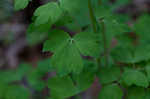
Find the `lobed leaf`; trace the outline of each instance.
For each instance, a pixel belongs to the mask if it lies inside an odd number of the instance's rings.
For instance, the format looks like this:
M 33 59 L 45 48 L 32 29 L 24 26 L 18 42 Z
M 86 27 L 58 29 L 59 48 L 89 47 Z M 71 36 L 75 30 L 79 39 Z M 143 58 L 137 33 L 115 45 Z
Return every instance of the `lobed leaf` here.
M 62 15 L 62 11 L 58 5 L 58 4 L 54 2 L 49 2 L 51 3 L 48 3 L 39 7 L 39 9 L 38 7 L 34 13 L 34 17 L 35 15 L 37 17 L 35 21 L 35 24 L 38 25 L 44 24 L 48 22 L 51 22 L 51 24 L 55 23 L 61 16 Z
M 144 73 L 141 72 L 137 70 L 131 69 L 125 69 L 125 70 L 122 76 L 122 80 L 123 80 L 125 84 L 129 86 L 134 85 L 147 88 L 149 84 L 148 80 Z
M 50 51 L 54 52 L 54 54 L 51 59 L 51 64 L 60 74 L 64 75 L 71 72 L 76 73 L 80 73 L 83 67 L 83 62 L 82 58 L 80 54 L 87 56 L 98 56 L 99 54 L 99 45 L 97 41 L 96 36 L 92 35 L 92 33 L 85 32 L 81 32 L 77 34 L 72 38 L 65 32 L 59 30 L 55 30 L 50 33 L 52 33 L 49 39 L 45 42 L 43 50 L 46 51 Z

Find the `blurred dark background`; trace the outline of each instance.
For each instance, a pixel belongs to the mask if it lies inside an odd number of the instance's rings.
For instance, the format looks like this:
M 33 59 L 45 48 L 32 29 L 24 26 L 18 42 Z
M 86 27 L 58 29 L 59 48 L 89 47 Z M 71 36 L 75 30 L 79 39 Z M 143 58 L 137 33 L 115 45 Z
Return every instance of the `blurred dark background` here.
M 0 68 L 16 68 L 21 61 L 25 61 L 30 62 L 34 64 L 40 57 L 41 59 L 41 44 L 38 44 L 32 47 L 28 46 L 26 39 L 26 31 L 28 26 L 31 21 L 32 15 L 35 9 L 47 1 L 45 0 L 45 2 L 42 2 L 42 0 L 33 0 L 28 6 L 28 7 L 23 10 L 19 11 L 14 11 L 13 6 L 13 1 L 11 0 L 1 0 L 0 3 Z

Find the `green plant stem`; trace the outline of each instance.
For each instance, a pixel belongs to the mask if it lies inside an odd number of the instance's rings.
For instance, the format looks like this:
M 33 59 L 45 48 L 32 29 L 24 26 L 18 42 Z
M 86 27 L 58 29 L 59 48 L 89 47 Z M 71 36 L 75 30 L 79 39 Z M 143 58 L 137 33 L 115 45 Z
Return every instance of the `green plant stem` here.
M 108 55 L 107 41 L 106 36 L 105 25 L 104 20 L 101 21 L 102 31 L 102 37 L 103 35 L 102 39 L 103 37 L 104 48 L 104 52 L 105 62 L 105 66 L 108 66 L 108 57 L 109 53 Z
M 97 33 L 95 32 L 97 32 L 96 25 L 96 19 L 94 15 L 94 12 L 93 12 L 91 0 L 88 0 L 88 4 L 89 14 L 91 22 L 92 28 L 93 28 L 93 32 Z
M 105 66 L 108 66 L 108 53 L 107 42 L 105 30 L 105 25 L 103 19 L 101 20 L 102 30 L 102 37 L 103 35 L 102 39 L 103 37 L 104 47 L 104 52 L 105 62 Z M 97 25 L 96 22 L 97 24 L 96 19 L 95 17 L 94 14 L 92 7 L 91 0 L 88 0 L 88 4 L 89 12 L 91 23 L 93 30 L 93 32 L 97 33 L 98 32 L 97 29 Z M 99 57 L 96 59 L 98 64 L 100 64 L 100 57 Z
M 100 6 L 102 4 L 102 0 L 99 0 L 98 4 L 99 2 Z
M 99 32 L 97 30 L 97 23 L 96 25 L 97 22 L 95 17 L 94 14 L 92 7 L 91 0 L 88 0 L 88 6 L 90 19 L 92 28 L 94 33 L 95 33 Z M 99 68 L 100 64 L 100 55 L 99 57 L 95 59 L 95 61 Z
M 132 58 L 135 58 L 135 53 L 136 47 L 134 45 L 134 47 L 131 51 Z M 135 63 L 132 63 L 133 68 L 136 69 L 136 67 Z

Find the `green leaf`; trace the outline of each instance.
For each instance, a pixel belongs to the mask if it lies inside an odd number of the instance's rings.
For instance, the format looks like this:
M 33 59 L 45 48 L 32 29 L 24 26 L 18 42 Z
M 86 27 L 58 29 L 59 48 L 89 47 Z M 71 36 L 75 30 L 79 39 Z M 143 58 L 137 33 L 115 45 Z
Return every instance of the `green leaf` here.
M 8 85 L 5 83 L 0 82 L 0 99 L 4 99 L 5 95 L 6 94 Z
M 20 80 L 22 78 L 18 75 L 14 75 L 17 74 L 13 71 L 1 71 L 0 74 L 0 79 L 1 77 L 0 81 L 4 83 L 10 83 L 11 82 Z
M 33 24 L 30 24 L 27 30 L 27 40 L 29 44 L 30 45 L 34 45 L 41 42 L 42 41 L 46 38 L 50 29 L 51 25 L 52 24 L 48 23 L 37 26 L 36 25 L 32 23 Z
M 15 6 L 14 4 L 15 10 L 20 10 L 25 8 L 25 6 L 26 8 L 29 2 L 29 0 L 15 0 L 14 3 L 15 1 Z
M 55 68 L 57 71 L 59 73 L 63 75 L 73 71 L 76 72 L 80 72 L 83 66 L 82 60 L 78 51 L 76 47 L 75 49 L 75 45 L 71 43 L 69 39 L 71 39 L 69 35 L 66 33 L 62 31 L 58 30 L 55 30 L 50 33 L 52 33 L 49 40 L 44 43 L 44 51 L 50 51 L 54 52 L 54 54 L 51 59 L 51 66 Z
M 78 94 L 79 93 L 86 90 L 91 86 L 94 81 L 94 77 L 95 77 L 94 73 L 89 72 L 87 71 L 88 72 L 83 72 L 78 75 L 73 75 L 73 79 L 78 90 Z
M 146 93 L 144 89 L 145 88 L 137 87 L 130 87 L 127 92 L 128 92 L 127 95 L 127 99 L 145 99 Z
M 129 45 L 130 47 L 116 47 L 118 48 L 114 49 L 113 56 L 116 61 L 127 63 L 138 63 L 142 61 L 146 61 L 150 59 L 150 46 L 146 45 L 141 45 L 137 46 L 134 48 Z M 114 50 L 119 50 L 117 51 Z M 126 49 L 128 48 L 128 50 Z
M 95 59 L 95 61 L 91 60 L 84 59 L 84 70 L 83 71 L 94 73 L 96 73 L 98 70 L 98 65 L 96 61 Z
M 27 73 L 31 70 L 31 66 L 28 64 L 23 63 L 19 65 L 18 69 L 14 70 L 6 70 L 0 71 L 0 79 L 1 77 L 0 82 L 1 82 L 6 84 L 11 83 L 13 82 L 22 80 L 22 79 L 26 74 Z
M 89 33 L 85 32 L 81 32 L 78 34 L 74 36 L 76 37 L 73 37 L 75 42 L 76 47 L 77 46 L 81 53 L 82 54 L 86 56 L 99 56 L 100 52 L 100 48 L 101 44 L 100 46 L 99 41 L 98 39 L 100 38 L 98 38 L 99 36 L 93 33 L 87 32 Z
M 60 46 L 63 47 L 57 50 L 56 51 L 54 55 L 52 56 L 51 61 L 51 65 L 55 67 L 58 71 L 59 73 L 63 75 L 71 72 L 76 73 L 80 73 L 83 67 L 83 61 L 78 50 L 74 44 L 69 44 L 71 42 L 66 43 L 68 44 L 63 45 Z
M 122 99 L 123 95 L 123 93 L 121 89 L 118 85 L 114 84 L 110 85 L 108 85 L 103 87 L 101 90 L 99 94 L 99 99 Z
M 75 22 L 77 22 L 75 23 L 81 25 L 79 26 L 84 26 L 90 23 L 88 15 L 88 5 L 87 0 L 76 0 L 72 1 L 68 0 L 60 0 L 60 4 L 61 8 L 62 8 L 70 13 L 72 17 L 73 17 Z
M 97 41 L 96 36 L 94 36 L 90 33 L 86 32 L 82 32 L 76 35 L 72 38 L 65 32 L 59 30 L 55 30 L 50 33 L 52 33 L 49 38 L 44 45 L 44 51 L 50 51 L 54 52 L 54 54 L 51 59 L 51 66 L 53 66 L 56 70 L 57 68 L 58 73 L 62 74 L 63 75 L 71 72 L 76 73 L 80 73 L 83 67 L 83 62 L 82 58 L 80 54 L 92 56 L 98 56 L 99 50 L 99 45 Z
M 57 48 L 62 47 L 60 46 L 64 44 L 62 43 L 65 43 L 68 39 L 69 41 L 70 36 L 66 33 L 62 31 L 58 30 L 54 30 L 50 32 L 52 33 L 49 35 L 49 40 L 47 40 L 44 44 L 43 51 L 48 51 L 55 52 Z
M 75 75 L 77 74 L 73 75 L 72 76 L 72 77 L 67 76 L 59 77 L 57 76 L 49 79 L 48 84 L 48 86 L 50 89 L 51 98 L 58 99 L 65 99 L 80 93 L 84 91 L 89 88 L 92 84 L 94 80 L 94 73 L 86 72 L 82 72 L 82 73 Z
M 72 1 L 68 0 L 59 0 L 60 2 L 60 4 L 61 8 L 68 12 L 69 12 L 69 13 L 74 19 L 74 23 L 80 26 L 81 27 L 85 26 L 90 24 L 89 13 L 88 4 L 87 0 L 76 0 Z M 95 9 L 95 6 L 96 8 L 98 4 L 98 0 L 93 0 L 91 1 L 93 6 L 92 5 L 93 9 Z
M 120 43 L 119 47 L 115 49 L 114 51 L 114 55 L 113 55 L 116 60 L 121 62 L 128 63 L 138 63 L 142 61 L 146 61 L 150 59 L 150 49 L 149 42 L 150 40 L 148 25 L 150 21 L 150 16 L 148 15 L 144 15 L 140 17 L 139 16 L 139 20 L 138 18 L 137 21 L 134 25 L 132 29 L 133 32 L 136 32 L 135 36 L 139 37 L 138 38 L 138 42 L 136 46 L 133 46 L 133 40 L 130 39 L 130 42 L 126 40 L 129 40 L 129 36 L 128 39 L 122 39 L 123 37 L 123 35 L 121 35 L 122 37 L 118 42 Z M 117 51 L 115 51 L 115 50 L 119 50 Z M 125 46 L 122 46 L 123 45 Z
M 150 99 L 150 89 L 149 87 L 146 91 L 146 98 L 144 99 Z
M 144 88 L 148 87 L 149 83 L 147 78 L 144 73 L 141 72 L 137 70 L 131 69 L 125 69 L 125 70 L 122 76 L 122 79 L 126 85 L 130 86 L 133 85 L 144 87 L 146 87 Z
M 51 65 L 50 64 L 50 59 L 49 58 L 47 59 L 41 60 L 39 63 L 38 61 L 37 70 L 42 73 L 46 73 L 52 71 L 53 69 Z
M 56 27 L 64 26 L 73 22 L 73 19 L 70 15 L 70 14 L 64 11 L 62 16 L 55 24 Z M 74 23 L 73 25 L 75 25 Z M 78 25 L 78 27 L 79 27 L 79 26 Z
M 121 47 L 117 47 L 113 50 L 111 54 L 112 54 L 112 58 L 113 57 L 115 61 L 126 63 L 133 63 L 138 61 L 135 61 L 133 57 L 132 50 L 130 49 L 127 47 L 124 48 L 124 46 L 123 48 L 121 44 Z M 128 44 L 124 43 L 122 43 L 126 46 Z M 126 49 L 128 48 L 128 50 Z
M 21 86 L 13 85 L 14 86 L 9 86 L 6 93 L 5 99 L 29 99 L 30 94 L 29 91 Z
M 148 45 L 139 45 L 141 46 L 137 46 L 134 53 L 134 60 L 135 62 L 148 61 L 150 58 L 150 46 Z
M 148 43 L 149 45 L 150 37 L 149 33 L 150 31 L 149 27 L 150 19 L 150 15 L 143 15 L 140 17 L 139 18 L 135 24 L 133 28 L 133 29 L 139 37 L 140 39 L 138 40 L 142 43 Z
M 33 78 L 29 78 L 31 79 L 28 79 L 29 83 L 33 89 L 35 89 L 37 91 L 41 91 L 46 87 L 46 83 L 40 79 Z
M 58 5 L 58 4 L 54 2 L 49 2 L 51 3 L 48 3 L 39 7 L 40 8 L 37 8 L 34 14 L 34 16 L 36 16 L 37 17 L 35 21 L 35 24 L 38 25 L 44 24 L 50 21 L 51 23 L 52 24 L 56 22 L 61 16 L 62 15 L 62 11 Z
M 36 90 L 41 91 L 46 85 L 44 81 L 43 79 L 42 81 L 42 77 L 43 77 L 45 73 L 41 73 L 41 72 L 37 70 L 39 69 L 34 69 L 36 70 L 33 70 L 27 74 L 29 75 L 25 76 L 27 77 L 27 82 L 28 80 L 30 87 L 31 85 L 33 89 L 34 88 Z M 43 68 L 44 68 L 44 67 L 43 66 Z
M 119 79 L 121 72 L 120 73 L 120 68 L 116 66 L 111 66 L 113 67 L 104 67 L 100 68 L 99 73 L 98 71 L 98 76 L 100 80 L 101 85 L 102 84 L 106 84 L 114 82 L 112 81 L 117 81 Z
M 106 18 L 110 16 L 112 9 L 111 10 L 110 6 L 98 6 L 98 7 L 95 12 L 96 18 L 98 19 L 102 18 Z
M 54 99 L 61 99 L 68 98 L 76 94 L 77 94 L 77 90 L 74 85 L 71 78 L 67 76 L 63 76 L 65 77 L 56 77 L 50 78 L 48 82 L 48 86 L 50 89 L 51 98 Z
M 21 63 L 16 71 L 12 71 L 15 73 L 11 75 L 9 75 L 7 76 L 12 76 L 13 81 L 14 80 L 18 80 L 18 81 L 23 79 L 24 75 L 25 77 L 30 71 L 31 73 L 32 67 L 32 65 L 30 64 L 25 63 Z
M 87 4 L 86 0 L 81 0 L 83 1 L 79 0 L 74 1 L 66 0 L 59 0 L 60 2 L 61 7 L 71 13 L 71 12 L 75 13 L 74 12 L 80 11 L 80 9 L 81 7 L 85 7 L 86 10 L 87 8 Z M 85 3 L 85 5 L 81 6 L 81 3 L 82 4 Z M 82 9 L 81 8 L 81 10 L 82 10 Z
M 99 5 L 95 12 L 97 20 L 103 19 L 105 25 L 104 30 L 106 37 L 107 43 L 108 48 L 110 45 L 111 47 L 112 39 L 115 38 L 120 35 L 126 32 L 129 32 L 130 30 L 129 26 L 127 24 L 126 25 L 124 21 L 123 23 L 122 20 L 121 16 L 118 16 L 112 12 L 114 11 L 110 6 L 112 5 L 106 5 L 104 4 L 100 6 Z M 100 33 L 101 32 L 103 32 L 103 28 L 102 30 L 101 27 L 102 27 L 104 26 L 100 26 Z M 103 40 L 102 35 L 102 33 L 101 34 L 101 40 Z
M 104 18 L 104 23 L 105 27 L 103 28 L 106 30 L 104 30 L 106 37 L 107 43 L 106 41 L 107 45 L 107 46 L 111 46 L 112 40 L 113 39 L 118 37 L 116 36 L 119 36 L 126 32 L 130 31 L 129 30 L 127 25 L 117 21 L 115 18 L 106 18 L 105 20 Z M 104 39 L 102 38 L 103 36 L 102 37 L 102 32 L 101 34 L 101 40 L 102 40 Z M 101 29 L 101 33 L 102 31 L 103 33 L 102 29 Z M 102 42 L 103 42 L 103 41 L 100 41 Z

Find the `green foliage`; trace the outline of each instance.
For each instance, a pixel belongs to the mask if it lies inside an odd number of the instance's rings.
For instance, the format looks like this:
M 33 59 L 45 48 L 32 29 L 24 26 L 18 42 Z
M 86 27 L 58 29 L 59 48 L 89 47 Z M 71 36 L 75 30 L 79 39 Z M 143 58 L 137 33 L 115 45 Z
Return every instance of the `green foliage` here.
M 15 85 L 10 85 L 12 86 L 8 85 L 1 84 L 1 88 L 0 92 L 1 90 L 0 98 L 3 99 L 17 99 L 21 98 L 23 99 L 27 99 L 31 96 L 30 95 L 29 91 L 25 88 L 21 86 Z
M 64 99 L 75 95 L 76 94 L 81 92 L 82 91 L 87 90 L 85 89 L 89 88 L 93 81 L 93 74 L 88 73 L 84 73 L 84 74 L 77 75 L 73 75 L 73 77 L 68 76 L 60 77 L 54 77 L 50 79 L 49 79 L 48 83 L 48 87 L 50 88 L 51 93 L 50 93 L 52 98 L 57 99 Z
M 27 32 L 27 40 L 30 45 L 34 45 L 43 41 L 47 36 L 51 26 L 51 24 L 49 23 L 44 24 L 37 26 L 33 23 L 29 25 Z
M 29 94 L 28 90 L 22 87 L 18 86 L 14 86 L 16 85 L 8 87 L 7 91 L 8 90 L 6 93 L 6 95 L 5 99 L 20 99 L 18 98 L 24 99 L 28 99 L 29 98 Z
M 133 28 L 133 29 L 139 37 L 140 44 L 141 42 L 144 46 L 145 45 L 149 42 L 150 37 L 149 34 L 150 30 L 148 29 L 149 27 L 150 18 L 149 20 L 150 16 L 150 15 L 144 15 L 140 17 L 137 21 Z
M 118 50 L 118 52 L 114 52 L 114 55 L 117 55 L 113 57 L 118 61 L 128 63 L 138 63 L 144 61 L 146 61 L 150 59 L 150 53 L 149 55 L 150 47 L 150 46 L 144 45 L 145 46 L 141 45 L 143 46 L 137 46 L 134 48 L 133 46 L 132 48 L 128 47 L 130 49 L 126 50 L 128 49 L 121 47 L 119 47 L 114 50 Z M 123 53 L 122 55 L 120 54 Z
M 61 8 L 66 11 L 74 18 L 75 24 L 77 24 L 81 26 L 85 26 L 90 24 L 90 22 L 88 10 L 88 4 L 87 0 L 77 0 L 73 1 L 67 0 L 59 0 Z M 95 8 L 97 6 L 98 2 L 98 0 L 92 0 L 92 5 L 95 5 L 93 7 Z
M 78 92 L 77 91 L 70 77 L 66 76 L 67 77 L 61 77 L 63 78 L 59 77 L 51 78 L 48 83 L 49 87 L 51 90 L 51 95 L 52 97 L 57 99 L 58 98 L 59 99 L 69 97 L 74 95 Z
M 40 7 L 34 12 L 34 16 L 36 16 L 37 17 L 35 21 L 35 25 L 39 25 L 47 23 L 49 20 L 51 23 L 51 24 L 55 23 L 61 16 L 62 15 L 62 11 L 58 5 L 57 3 L 51 2 L 53 3 L 48 3 Z
M 99 95 L 99 99 L 122 99 L 123 95 L 123 93 L 121 89 L 118 85 L 114 84 L 110 85 L 108 85 L 103 87 L 101 90 L 100 94 Z
M 149 32 L 148 25 L 150 20 L 149 19 L 150 16 L 148 15 L 144 15 L 140 17 L 134 25 L 132 29 L 132 31 L 136 33 L 135 36 L 137 36 L 136 40 L 137 44 L 136 45 L 130 44 L 133 43 L 133 40 L 129 39 L 129 36 L 128 38 L 128 42 L 126 37 L 126 39 L 123 39 L 123 37 L 118 41 L 123 43 L 119 43 L 121 44 L 125 44 L 125 46 L 121 46 L 121 45 L 116 48 L 113 53 L 115 55 L 114 58 L 118 61 L 120 61 L 126 63 L 139 63 L 143 61 L 148 61 L 150 59 L 150 55 L 149 53 L 150 49 L 149 42 Z M 115 51 L 115 50 L 119 50 L 117 51 Z
M 98 41 L 97 39 L 92 33 L 88 32 L 82 32 L 77 34 L 73 37 L 71 38 L 66 32 L 58 30 L 52 30 L 50 38 L 46 42 L 44 45 L 44 51 L 50 51 L 54 52 L 54 54 L 51 59 L 51 65 L 59 72 L 57 73 L 61 73 L 61 74 L 73 72 L 74 73 L 80 73 L 83 67 L 83 60 L 80 54 L 82 54 L 86 56 L 94 56 L 98 55 L 99 51 L 99 44 L 96 42 Z M 87 48 L 88 46 L 88 50 Z M 66 58 L 67 56 L 67 60 Z M 58 61 L 59 59 L 59 63 Z
M 31 66 L 27 64 L 23 64 L 19 66 L 21 67 L 17 69 L 19 70 L 14 71 L 10 70 L 12 71 L 1 71 L 0 73 L 1 73 L 0 77 L 1 75 L 0 84 L 0 89 L 1 95 L 0 93 L 0 98 L 5 99 L 17 99 L 21 98 L 23 99 L 27 99 L 31 96 L 29 90 L 22 85 L 18 84 L 17 85 L 17 81 L 19 83 L 23 78 L 25 74 L 26 73 L 30 70 L 29 66 Z
M 146 91 L 146 95 L 145 99 L 149 99 L 150 97 L 150 90 L 149 87 Z
M 145 74 L 137 70 L 131 69 L 125 69 L 125 71 L 122 76 L 122 81 L 123 79 L 124 83 L 128 85 L 128 86 L 135 85 L 147 88 L 149 84 L 148 80 Z
M 119 67 L 111 66 L 113 67 L 102 67 L 99 72 L 98 74 L 101 84 L 106 84 L 111 83 L 115 81 L 119 80 L 121 72 L 120 71 Z
M 16 70 L 9 70 L 0 72 L 0 98 L 5 99 L 21 99 L 19 98 L 28 99 L 32 95 L 31 92 L 34 91 L 43 94 L 42 92 L 46 89 L 48 90 L 49 94 L 41 98 L 48 99 L 64 99 L 69 98 L 87 90 L 91 86 L 95 79 L 95 77 L 99 79 L 99 83 L 103 86 L 102 87 L 99 94 L 99 99 L 121 99 L 125 96 L 125 99 L 149 99 L 150 97 L 149 91 L 150 73 L 150 68 L 149 64 L 150 56 L 150 44 L 149 46 L 150 38 L 149 33 L 150 31 L 149 26 L 150 20 L 150 16 L 146 14 L 139 17 L 133 25 L 129 27 L 126 23 L 130 20 L 129 16 L 125 15 L 119 15 L 114 13 L 114 9 L 119 6 L 130 2 L 130 0 L 116 0 L 117 3 L 111 4 L 109 0 L 59 0 L 55 1 L 51 1 L 37 8 L 34 13 L 33 22 L 29 26 L 27 32 L 27 40 L 30 45 L 34 45 L 43 42 L 43 52 L 52 52 L 53 55 L 44 60 L 40 61 L 37 66 L 34 68 L 28 64 L 24 64 Z M 15 0 L 15 9 L 18 10 L 23 9 L 28 5 L 29 1 L 27 0 Z M 15 82 L 20 82 L 25 79 L 28 84 L 28 89 Z M 114 45 L 114 39 L 117 42 Z M 49 75 L 53 73 L 56 75 Z M 19 95 L 15 94 L 19 92 Z
M 137 87 L 132 87 L 128 89 L 127 99 L 144 99 L 142 98 L 146 99 L 146 93 L 144 89 L 145 88 Z

